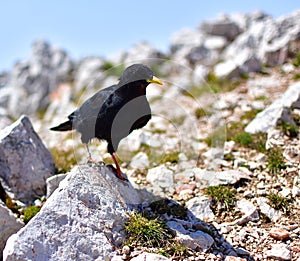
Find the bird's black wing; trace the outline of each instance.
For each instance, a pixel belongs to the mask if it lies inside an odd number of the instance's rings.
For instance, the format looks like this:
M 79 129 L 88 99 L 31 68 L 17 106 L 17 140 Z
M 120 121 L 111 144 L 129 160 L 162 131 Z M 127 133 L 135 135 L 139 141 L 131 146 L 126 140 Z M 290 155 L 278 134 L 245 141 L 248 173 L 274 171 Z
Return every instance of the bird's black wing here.
M 85 142 L 95 137 L 95 132 L 96 122 L 105 116 L 106 111 L 115 104 L 116 97 L 115 92 L 119 87 L 118 85 L 114 85 L 101 90 L 95 94 L 90 98 L 83 103 L 80 107 L 69 116 L 69 118 L 72 123 L 73 127 L 82 134 L 82 141 Z
M 76 120 L 83 123 L 89 121 L 93 120 L 92 119 L 100 117 L 99 113 L 102 109 L 103 111 L 103 106 L 109 106 L 109 101 L 111 98 L 111 96 L 118 87 L 117 85 L 112 85 L 114 86 L 111 86 L 101 90 L 95 94 L 90 98 L 83 103 L 79 108 L 70 115 L 69 114 L 69 119 Z

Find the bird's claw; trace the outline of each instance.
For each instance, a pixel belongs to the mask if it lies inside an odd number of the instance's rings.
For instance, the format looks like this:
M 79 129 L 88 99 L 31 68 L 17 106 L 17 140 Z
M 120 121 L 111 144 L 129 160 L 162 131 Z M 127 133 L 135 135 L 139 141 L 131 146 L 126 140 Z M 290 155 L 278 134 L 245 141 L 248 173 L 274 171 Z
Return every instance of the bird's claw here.
M 111 165 L 108 165 L 109 169 L 110 167 L 117 178 L 123 181 L 127 181 L 127 182 L 129 181 L 127 177 L 126 177 L 124 173 L 120 172 L 118 172 L 118 170 Z

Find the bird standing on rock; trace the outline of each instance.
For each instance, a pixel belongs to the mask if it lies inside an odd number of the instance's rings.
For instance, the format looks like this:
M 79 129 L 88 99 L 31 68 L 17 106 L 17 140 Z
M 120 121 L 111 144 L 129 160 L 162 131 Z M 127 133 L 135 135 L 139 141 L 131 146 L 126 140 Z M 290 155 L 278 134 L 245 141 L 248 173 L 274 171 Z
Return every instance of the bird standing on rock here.
M 163 84 L 158 78 L 154 76 L 152 70 L 144 64 L 135 64 L 126 68 L 121 77 L 119 83 L 101 90 L 87 100 L 75 111 L 68 116 L 69 120 L 55 127 L 50 129 L 54 131 L 69 131 L 74 129 L 81 133 L 81 141 L 85 144 L 88 154 L 88 160 L 93 162 L 89 149 L 88 144 L 91 139 L 96 138 L 100 140 L 106 140 L 108 143 L 107 150 L 111 155 L 116 167 L 116 173 L 118 178 L 122 180 L 126 180 L 121 171 L 115 155 L 117 149 L 120 141 L 127 136 L 134 130 L 144 127 L 151 118 L 151 110 L 146 95 L 146 88 L 150 83 Z

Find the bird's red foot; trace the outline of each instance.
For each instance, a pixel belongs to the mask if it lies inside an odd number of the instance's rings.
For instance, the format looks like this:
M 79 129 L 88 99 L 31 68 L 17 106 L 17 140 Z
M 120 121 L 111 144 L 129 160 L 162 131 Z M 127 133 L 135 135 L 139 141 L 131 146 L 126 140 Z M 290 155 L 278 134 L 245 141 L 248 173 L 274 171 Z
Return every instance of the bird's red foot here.
M 128 179 L 125 175 L 125 174 L 122 173 L 120 169 L 116 168 L 115 169 L 112 165 L 108 165 L 108 167 L 110 167 L 117 178 L 123 181 L 129 181 Z
M 97 164 L 97 163 L 90 155 L 87 159 L 87 163 L 92 163 Z

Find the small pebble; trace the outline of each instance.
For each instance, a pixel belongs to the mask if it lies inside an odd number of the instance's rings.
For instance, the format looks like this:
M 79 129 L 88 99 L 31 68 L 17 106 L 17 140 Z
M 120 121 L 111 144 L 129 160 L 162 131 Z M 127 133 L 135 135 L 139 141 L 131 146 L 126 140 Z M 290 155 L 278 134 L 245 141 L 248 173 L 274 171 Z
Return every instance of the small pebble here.
M 272 228 L 270 231 L 269 235 L 273 238 L 277 240 L 285 240 L 289 238 L 290 238 L 290 234 L 287 230 L 280 228 Z

